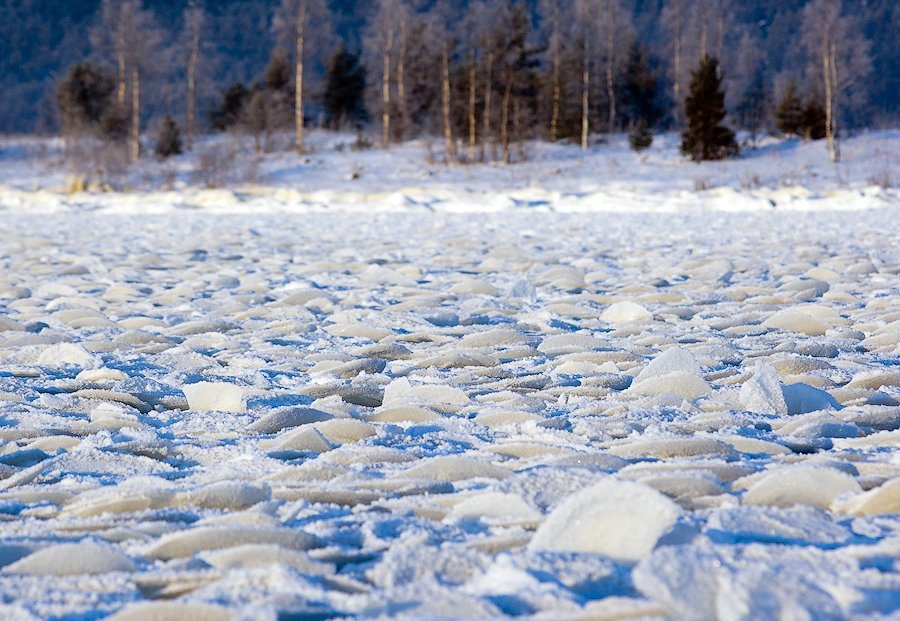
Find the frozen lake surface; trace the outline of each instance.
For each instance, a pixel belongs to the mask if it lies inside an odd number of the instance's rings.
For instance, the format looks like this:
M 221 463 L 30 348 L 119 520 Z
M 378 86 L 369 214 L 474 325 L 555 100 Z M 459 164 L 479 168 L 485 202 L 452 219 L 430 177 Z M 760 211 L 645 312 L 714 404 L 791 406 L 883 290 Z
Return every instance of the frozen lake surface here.
M 249 213 L 226 215 L 180 210 L 159 215 L 76 212 L 3 214 L 0 226 L 0 618 L 247 619 L 406 618 L 671 619 L 888 618 L 900 608 L 900 232 L 896 206 L 854 212 L 708 211 L 699 203 L 675 213 L 555 213 L 526 208 L 464 213 Z

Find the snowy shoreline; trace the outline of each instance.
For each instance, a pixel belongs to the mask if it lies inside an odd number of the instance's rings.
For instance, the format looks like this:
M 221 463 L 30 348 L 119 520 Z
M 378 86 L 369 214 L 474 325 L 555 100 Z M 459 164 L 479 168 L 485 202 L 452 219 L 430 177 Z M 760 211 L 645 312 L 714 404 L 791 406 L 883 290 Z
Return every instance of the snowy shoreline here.
M 0 208 L 6 212 L 51 213 L 70 211 L 97 211 L 141 214 L 197 210 L 211 213 L 346 212 L 492 212 L 529 210 L 563 212 L 791 211 L 861 210 L 900 205 L 896 174 L 900 160 L 900 131 L 871 132 L 852 137 L 843 144 L 845 161 L 838 165 L 829 164 L 823 144 L 763 139 L 757 149 L 747 150 L 739 159 L 698 164 L 686 162 L 678 151 L 678 136 L 662 134 L 650 150 L 639 155 L 629 149 L 625 136 L 614 136 L 586 152 L 569 144 L 527 143 L 528 159 L 506 167 L 490 164 L 451 167 L 427 162 L 430 146 L 424 141 L 409 142 L 387 150 L 350 151 L 344 147 L 353 137 L 319 130 L 309 134 L 310 153 L 302 157 L 282 152 L 258 155 L 234 137 L 207 137 L 195 152 L 160 163 L 149 159 L 116 175 L 118 191 L 65 192 L 74 174 L 60 161 L 62 145 L 58 140 L 10 139 L 0 142 L 0 187 Z M 222 151 L 230 159 L 215 188 L 205 188 L 196 171 L 206 156 Z M 87 184 L 105 185 L 103 180 L 82 172 Z M 253 182 L 241 179 L 252 171 Z

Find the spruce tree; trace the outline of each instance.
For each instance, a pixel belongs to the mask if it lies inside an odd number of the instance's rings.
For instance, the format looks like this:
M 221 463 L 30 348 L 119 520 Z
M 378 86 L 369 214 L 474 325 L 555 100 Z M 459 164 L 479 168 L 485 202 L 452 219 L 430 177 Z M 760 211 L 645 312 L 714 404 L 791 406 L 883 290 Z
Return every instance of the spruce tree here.
M 327 73 L 326 86 L 323 100 L 328 126 L 335 129 L 342 127 L 346 123 L 350 123 L 357 128 L 366 121 L 366 113 L 364 101 L 366 82 L 366 71 L 359 63 L 359 56 L 348 52 L 343 43 L 329 60 Z
M 635 124 L 641 120 L 645 121 L 648 127 L 654 127 L 663 115 L 663 109 L 659 102 L 658 89 L 658 76 L 656 71 L 652 69 L 646 52 L 640 43 L 634 42 L 630 48 L 624 71 L 624 86 L 621 100 L 623 113 L 628 123 Z
M 160 127 L 155 147 L 155 153 L 159 159 L 166 159 L 175 155 L 180 155 L 183 151 L 183 146 L 180 131 L 174 118 L 170 115 L 166 115 Z
M 738 108 L 738 114 L 742 128 L 750 131 L 753 140 L 755 143 L 757 135 L 767 124 L 771 108 L 769 91 L 761 71 L 758 71 L 743 96 Z
M 797 92 L 796 82 L 792 81 L 789 84 L 783 97 L 779 103 L 775 112 L 776 128 L 781 132 L 787 135 L 802 137 L 804 133 L 805 122 L 804 117 L 804 109 L 802 101 Z
M 721 79 L 718 74 L 718 61 L 707 55 L 702 61 L 697 70 L 693 71 L 689 93 L 685 101 L 685 110 L 688 126 L 682 134 L 681 150 L 694 161 L 717 160 L 736 156 L 739 151 L 733 131 L 721 124 L 726 115 Z

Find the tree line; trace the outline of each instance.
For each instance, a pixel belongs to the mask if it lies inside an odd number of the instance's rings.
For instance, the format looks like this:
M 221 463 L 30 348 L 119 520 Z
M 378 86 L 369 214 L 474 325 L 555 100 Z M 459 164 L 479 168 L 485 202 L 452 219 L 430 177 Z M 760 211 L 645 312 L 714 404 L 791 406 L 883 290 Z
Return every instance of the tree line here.
M 776 10 L 767 31 L 748 21 L 747 6 L 731 0 L 553 0 L 521 1 L 377 0 L 367 4 L 367 14 L 354 33 L 342 32 L 334 4 L 324 0 L 279 0 L 266 16 L 265 29 L 272 45 L 267 64 L 252 80 L 212 81 L 227 59 L 210 11 L 197 0 L 190 0 L 171 29 L 141 0 L 102 0 L 90 35 L 90 52 L 58 81 L 56 92 L 63 134 L 70 138 L 87 135 L 126 144 L 131 161 L 141 158 L 141 137 L 151 123 L 160 126 L 159 154 L 191 148 L 197 133 L 211 129 L 251 134 L 257 150 L 273 149 L 274 137 L 290 130 L 295 151 L 304 153 L 306 126 L 377 128 L 381 146 L 424 135 L 439 137 L 447 164 L 492 160 L 510 163 L 520 156 L 519 144 L 526 139 L 569 140 L 587 148 L 593 135 L 630 130 L 634 144 L 644 145 L 651 130 L 677 128 L 689 131 L 692 113 L 712 115 L 711 127 L 721 127 L 727 110 L 729 126 L 756 134 L 774 129 L 808 139 L 826 138 L 833 160 L 839 159 L 838 130 L 861 121 L 869 102 L 869 77 L 880 64 L 858 11 L 840 0 L 810 0 L 792 12 L 798 29 L 791 37 L 791 62 L 775 68 L 766 52 L 780 13 Z M 692 90 L 692 81 L 705 80 L 706 96 Z M 733 148 L 721 148 L 704 154 L 733 155 Z M 721 87 L 721 102 L 707 105 Z M 717 85 L 709 85 L 710 60 Z

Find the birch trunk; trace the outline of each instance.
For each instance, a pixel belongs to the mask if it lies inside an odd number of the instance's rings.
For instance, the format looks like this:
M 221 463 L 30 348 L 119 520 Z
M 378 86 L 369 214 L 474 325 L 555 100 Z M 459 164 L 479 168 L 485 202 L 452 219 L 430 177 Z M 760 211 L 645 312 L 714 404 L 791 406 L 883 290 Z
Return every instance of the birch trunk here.
M 682 42 L 681 38 L 682 20 L 682 7 L 681 0 L 676 0 L 676 20 L 674 38 L 673 71 L 674 69 L 673 92 L 674 101 L 677 109 L 681 109 L 681 88 Z
M 140 71 L 136 62 L 132 66 L 132 119 L 130 137 L 130 158 L 132 162 L 137 162 L 140 157 Z
M 561 63 L 560 40 L 560 11 L 558 2 L 553 2 L 552 7 L 552 13 L 553 31 L 551 35 L 552 63 L 552 101 L 550 125 L 550 142 L 555 143 L 558 139 L 558 128 L 560 112 L 561 93 L 560 76 Z
M 195 130 L 196 102 L 196 74 L 199 56 L 200 31 L 196 23 L 192 23 L 192 33 L 191 46 L 187 70 L 187 146 L 188 150 L 192 149 L 193 145 Z
M 826 134 L 828 148 L 831 161 L 837 163 L 841 157 L 835 139 L 835 126 L 834 101 L 837 81 L 836 62 L 836 46 L 834 41 L 827 41 L 823 47 L 823 67 L 825 92 Z
M 120 22 L 117 29 L 117 103 L 120 110 L 124 110 L 126 101 L 127 70 L 126 59 L 126 52 L 124 26 L 121 22 L 122 18 L 120 14 Z
M 398 50 L 397 67 L 397 91 L 398 103 L 400 114 L 400 139 L 405 140 L 407 129 L 408 117 L 405 84 L 405 60 L 407 49 L 407 22 L 405 17 L 401 19 L 400 30 L 400 49 Z
M 708 55 L 708 31 L 707 6 L 705 0 L 700 0 L 700 23 L 701 27 L 700 44 L 700 56 L 699 60 L 701 61 Z
M 615 91 L 614 86 L 614 57 L 615 51 L 614 47 L 615 41 L 612 0 L 607 0 L 607 48 L 606 71 L 606 88 L 609 105 L 608 128 L 609 133 L 614 131 L 616 116 L 617 115 Z
M 454 151 L 450 113 L 451 97 L 451 90 L 449 64 L 449 52 L 446 40 L 443 45 L 442 58 L 442 109 L 445 152 L 445 160 L 447 164 L 453 163 L 454 159 L 453 155 Z
M 486 71 L 486 75 L 484 97 L 483 124 L 483 134 L 482 141 L 483 145 L 491 135 L 491 129 L 492 97 L 493 89 L 492 78 L 494 59 L 494 55 L 491 51 L 488 56 Z
M 561 93 L 560 76 L 560 71 L 561 61 L 558 41 L 553 54 L 552 80 L 553 84 L 552 105 L 550 127 L 550 141 L 555 143 L 558 139 L 558 127 L 560 112 Z
M 295 79 L 295 147 L 297 154 L 303 154 L 305 149 L 304 142 L 304 119 L 303 96 L 304 64 L 305 38 L 305 25 L 306 19 L 305 6 L 301 6 L 298 13 L 296 32 L 296 65 L 295 70 L 296 74 Z
M 468 79 L 469 83 L 468 96 L 468 114 L 469 136 L 469 145 L 468 160 L 470 164 L 474 163 L 476 158 L 476 143 L 477 139 L 476 120 L 476 54 L 474 48 L 470 50 L 469 61 Z
M 382 93 L 382 148 L 388 148 L 390 140 L 390 129 L 391 117 L 390 113 L 391 97 L 390 87 L 391 71 L 391 49 L 393 45 L 393 30 L 390 28 L 386 34 L 383 50 Z
M 512 78 L 507 78 L 503 96 L 501 112 L 501 140 L 503 152 L 503 163 L 507 165 L 510 164 L 511 158 L 509 128 L 509 110 L 512 88 Z
M 584 49 L 582 77 L 582 111 L 581 146 L 583 150 L 587 150 L 590 127 L 589 128 L 590 82 L 589 57 L 589 45 L 585 41 Z

